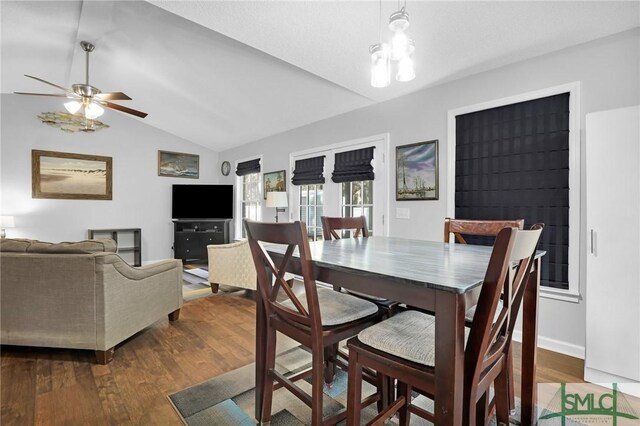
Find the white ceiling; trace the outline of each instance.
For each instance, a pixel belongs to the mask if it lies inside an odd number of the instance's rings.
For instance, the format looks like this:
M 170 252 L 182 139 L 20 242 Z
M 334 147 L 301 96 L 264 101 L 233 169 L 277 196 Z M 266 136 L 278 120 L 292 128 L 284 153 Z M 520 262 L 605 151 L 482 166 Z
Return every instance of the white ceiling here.
M 163 1 L 129 1 L 1 2 L 2 94 L 17 91 L 51 92 L 46 85 L 25 78 L 22 74 L 31 74 L 64 86 L 84 80 L 84 55 L 77 42 L 88 39 L 98 45 L 91 57 L 91 83 L 104 91 L 125 91 L 133 100 L 120 103 L 149 113 L 146 123 L 215 150 L 219 151 L 434 85 L 640 26 L 640 2 L 501 2 L 408 2 L 407 7 L 412 24 L 408 32 L 416 41 L 416 80 L 406 83 L 393 82 L 389 88 L 377 89 L 370 87 L 368 46 L 378 41 L 379 3 L 366 1 L 349 2 L 305 1 Z M 383 26 L 397 6 L 397 2 L 382 3 Z M 120 114 L 109 110 L 102 119 L 108 124 L 110 114 Z

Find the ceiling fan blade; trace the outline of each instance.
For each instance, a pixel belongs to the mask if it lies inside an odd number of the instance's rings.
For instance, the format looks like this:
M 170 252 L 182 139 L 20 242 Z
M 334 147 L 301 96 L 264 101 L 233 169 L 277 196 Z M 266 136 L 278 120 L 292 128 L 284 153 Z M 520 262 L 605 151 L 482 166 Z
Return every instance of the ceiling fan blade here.
M 14 94 L 25 95 L 47 96 L 54 97 L 59 97 L 68 98 L 68 95 L 66 94 L 57 94 L 41 93 L 21 92 L 14 92 Z
M 99 103 L 107 107 L 123 112 L 134 115 L 139 117 L 144 118 L 148 115 L 147 113 L 136 110 L 123 106 L 106 101 L 99 101 Z
M 66 92 L 73 94 L 76 94 L 71 89 L 63 87 L 58 85 L 36 77 L 28 75 L 25 74 L 26 77 L 34 79 L 41 82 L 57 88 Z
M 133 100 L 129 96 L 124 93 L 120 92 L 104 92 L 96 95 L 95 96 L 97 99 L 106 101 L 109 100 Z

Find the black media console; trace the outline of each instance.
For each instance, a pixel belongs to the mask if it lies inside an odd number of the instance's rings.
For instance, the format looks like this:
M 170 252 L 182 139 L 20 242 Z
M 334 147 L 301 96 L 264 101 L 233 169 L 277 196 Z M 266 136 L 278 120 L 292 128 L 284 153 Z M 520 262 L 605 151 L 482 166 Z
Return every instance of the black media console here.
M 174 224 L 174 256 L 176 259 L 189 260 L 208 260 L 207 245 L 216 244 L 225 244 L 230 242 L 230 230 L 232 219 L 197 219 L 191 220 L 186 219 L 182 220 L 173 220 Z

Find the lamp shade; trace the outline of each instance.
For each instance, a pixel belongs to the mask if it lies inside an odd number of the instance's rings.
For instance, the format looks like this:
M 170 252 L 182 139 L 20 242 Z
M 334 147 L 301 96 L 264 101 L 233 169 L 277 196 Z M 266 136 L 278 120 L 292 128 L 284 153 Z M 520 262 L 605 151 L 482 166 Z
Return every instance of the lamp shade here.
M 266 207 L 273 208 L 282 208 L 288 206 L 288 200 L 286 192 L 267 192 Z
M 11 228 L 15 227 L 14 218 L 13 216 L 0 216 L 0 227 L 5 228 Z

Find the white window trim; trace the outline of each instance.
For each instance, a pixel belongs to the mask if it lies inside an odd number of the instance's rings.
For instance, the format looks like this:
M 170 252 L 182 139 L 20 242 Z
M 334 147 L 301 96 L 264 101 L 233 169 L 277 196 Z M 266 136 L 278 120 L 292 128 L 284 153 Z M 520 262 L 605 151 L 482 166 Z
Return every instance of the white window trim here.
M 477 104 L 454 109 L 448 111 L 448 172 L 447 213 L 448 217 L 455 217 L 455 169 L 456 135 L 456 116 L 474 112 L 555 95 L 569 92 L 569 188 L 569 203 L 571 207 L 569 211 L 569 267 L 568 272 L 569 290 L 564 290 L 545 287 L 540 287 L 540 295 L 543 297 L 576 303 L 580 302 L 580 249 L 581 245 L 580 224 L 581 199 L 580 194 L 580 137 L 581 131 L 580 94 L 581 86 L 580 81 L 569 83 Z
M 328 150 L 332 156 L 336 153 L 367 147 L 374 143 L 382 141 L 382 170 L 374 170 L 376 176 L 376 185 L 381 184 L 384 196 L 380 208 L 383 215 L 383 219 L 382 232 L 375 231 L 377 235 L 385 236 L 389 235 L 389 171 L 390 159 L 389 155 L 390 143 L 390 137 L 389 133 L 382 133 L 365 137 L 317 147 L 290 153 L 289 158 L 289 164 L 290 176 L 293 177 L 293 171 L 295 168 L 295 161 L 320 155 L 326 155 Z M 289 191 L 289 206 L 295 205 L 294 191 Z M 330 172 L 326 166 L 327 162 L 325 158 L 325 182 L 331 179 Z M 289 210 L 290 220 L 294 219 L 295 212 L 291 209 Z M 378 177 L 380 178 L 379 184 Z
M 242 200 L 245 194 L 241 194 L 243 176 L 239 176 L 235 175 L 235 182 L 236 194 L 234 211 L 235 221 L 234 227 L 235 239 L 236 240 L 244 239 L 242 237 Z M 258 221 L 262 220 L 262 203 L 263 191 L 262 178 L 263 156 L 262 154 L 235 160 L 234 175 L 239 163 L 252 160 L 259 159 L 261 168 L 259 179 L 259 195 L 257 219 Z

